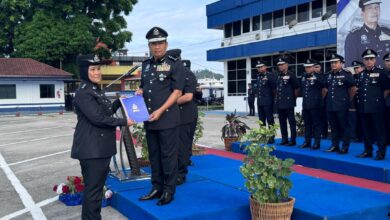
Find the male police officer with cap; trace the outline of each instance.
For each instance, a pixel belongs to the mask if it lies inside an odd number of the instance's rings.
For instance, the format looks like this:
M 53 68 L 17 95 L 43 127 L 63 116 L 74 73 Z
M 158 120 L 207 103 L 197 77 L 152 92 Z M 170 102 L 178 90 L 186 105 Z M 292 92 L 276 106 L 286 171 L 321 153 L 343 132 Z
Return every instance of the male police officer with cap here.
M 376 51 L 368 49 L 363 52 L 362 57 L 364 59 L 365 69 L 360 75 L 358 83 L 358 100 L 357 104 L 359 113 L 362 120 L 364 132 L 364 141 L 365 151 L 356 157 L 363 158 L 372 157 L 373 145 L 375 138 L 377 138 L 378 148 L 377 154 L 374 160 L 384 160 L 386 152 L 386 136 L 385 125 L 383 120 L 385 107 L 384 95 L 385 91 L 390 89 L 390 82 L 385 71 L 382 69 L 375 66 L 377 55 Z
M 384 68 L 385 70 L 390 71 L 390 53 L 388 53 L 384 55 L 383 58 L 384 64 Z
M 100 64 L 107 64 L 96 55 L 90 54 L 88 55 L 81 55 L 77 57 L 77 62 L 79 66 L 80 79 L 82 80 L 81 86 L 76 92 L 74 101 L 77 118 L 77 123 L 74 135 L 71 157 L 79 160 L 84 181 L 85 187 L 82 205 L 82 220 L 102 219 L 100 214 L 103 189 L 109 169 L 111 157 L 116 154 L 116 145 L 115 132 L 117 126 L 129 126 L 133 124 L 132 119 L 127 119 L 114 118 L 113 115 L 120 106 L 120 102 L 117 98 L 113 103 L 105 96 L 104 92 L 100 89 L 98 84 L 101 80 Z
M 276 82 L 277 78 L 276 75 L 267 71 L 267 66 L 265 62 L 259 60 L 256 65 L 258 73 L 256 84 L 256 88 L 255 92 L 257 99 L 257 104 L 259 120 L 262 122 L 264 126 L 269 125 L 273 125 L 275 124 L 274 120 L 273 111 L 274 98 L 276 86 Z M 274 138 L 269 139 L 269 144 L 274 143 Z
M 157 205 L 164 205 L 170 203 L 173 199 L 176 187 L 177 173 L 177 166 L 178 160 L 177 156 L 179 140 L 178 141 L 179 132 L 177 127 L 180 123 L 180 112 L 177 101 L 181 94 L 185 83 L 184 66 L 180 60 L 166 54 L 168 44 L 167 39 L 168 33 L 160 27 L 153 27 L 147 32 L 146 36 L 152 56 L 142 63 L 142 70 L 140 87 L 135 93 L 139 95 L 142 94 L 150 115 L 149 121 L 144 123 L 145 127 L 152 173 L 152 190 L 146 195 L 140 198 L 140 201 L 160 198 Z
M 198 116 L 198 112 L 197 107 L 193 99 L 193 96 L 196 91 L 197 80 L 195 74 L 190 70 L 191 62 L 188 60 L 183 60 L 183 64 L 185 67 L 186 71 L 184 72 L 185 76 L 185 84 L 182 95 L 177 102 L 179 106 L 180 112 L 180 129 L 179 133 L 180 139 L 178 167 L 178 172 L 177 185 L 183 184 L 186 180 L 186 176 L 188 172 L 187 168 L 190 163 L 190 157 L 192 153 L 192 146 L 195 129 Z
M 325 151 L 330 152 L 339 152 L 340 154 L 344 154 L 348 153 L 349 146 L 350 142 L 350 132 L 349 123 L 346 123 L 348 115 L 348 110 L 353 97 L 354 97 L 356 91 L 355 82 L 351 73 L 343 69 L 344 58 L 337 54 L 332 54 L 330 61 L 332 70 L 329 73 L 326 83 L 327 88 L 328 92 L 326 101 L 328 117 L 329 123 L 330 121 L 332 140 L 332 146 Z M 341 137 L 343 141 L 343 146 L 340 151 L 339 144 Z
M 321 123 L 321 134 L 322 138 L 327 138 L 328 136 L 328 123 L 326 107 L 326 92 L 327 94 L 326 88 L 323 88 L 322 90 L 323 104 L 319 114 L 320 119 Z M 320 75 L 323 81 L 327 79 L 327 74 L 325 74 L 322 70 L 322 64 L 319 62 L 317 60 L 314 66 L 314 72 L 319 75 Z
M 385 122 L 386 128 L 386 133 L 387 141 L 387 145 L 390 145 L 390 96 L 388 92 L 385 95 L 385 105 L 386 107 L 385 112 L 385 116 L 386 124 Z M 384 68 L 387 72 L 387 75 L 390 79 L 390 53 L 388 53 L 383 57 L 384 63 Z
M 286 57 L 281 57 L 276 60 L 278 66 L 279 74 L 277 78 L 276 95 L 275 103 L 278 113 L 281 130 L 282 138 L 280 145 L 292 146 L 296 145 L 296 122 L 294 108 L 296 105 L 296 99 L 298 92 L 299 86 L 299 82 L 295 74 L 288 70 L 288 61 Z M 291 134 L 290 141 L 288 141 L 287 118 L 289 123 L 290 127 Z
M 361 14 L 364 21 L 364 25 L 350 32 L 347 37 L 345 43 L 345 56 L 347 63 L 350 63 L 354 60 L 359 60 L 361 54 L 364 50 L 369 49 L 375 49 L 378 54 L 378 57 L 382 58 L 384 55 L 390 51 L 390 29 L 386 27 L 379 25 L 380 15 L 381 11 L 380 4 L 383 2 L 380 0 L 359 0 L 359 6 L 361 9 Z M 380 60 L 379 66 L 383 66 L 382 60 Z
M 307 59 L 303 65 L 304 65 L 306 73 L 302 76 L 301 83 L 301 91 L 303 99 L 302 105 L 303 109 L 302 112 L 304 121 L 305 129 L 305 142 L 299 148 L 310 148 L 316 150 L 320 148 L 321 132 L 321 121 L 318 115 L 323 105 L 322 89 L 324 88 L 323 78 L 318 74 L 314 73 L 314 65 L 316 61 L 312 59 Z M 311 145 L 311 139 L 313 136 L 314 133 L 314 146 Z
M 357 89 L 356 94 L 351 102 L 351 104 L 349 110 L 348 115 L 351 131 L 351 139 L 355 141 L 356 142 L 362 142 L 363 140 L 363 134 L 362 130 L 363 130 L 361 122 L 361 119 L 358 114 L 357 109 L 357 96 L 359 92 Z M 364 64 L 362 62 L 358 61 L 353 61 L 352 64 L 353 70 L 354 68 L 353 76 L 355 80 L 355 82 L 357 85 L 360 77 L 360 73 L 363 72 L 364 68 Z

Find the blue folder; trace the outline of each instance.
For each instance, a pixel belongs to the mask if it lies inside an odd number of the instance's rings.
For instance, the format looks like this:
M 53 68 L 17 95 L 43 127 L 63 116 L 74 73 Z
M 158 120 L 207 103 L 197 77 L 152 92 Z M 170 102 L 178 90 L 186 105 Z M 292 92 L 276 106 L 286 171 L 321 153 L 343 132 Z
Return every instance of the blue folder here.
M 125 111 L 127 118 L 131 119 L 135 122 L 143 122 L 148 120 L 149 118 L 149 114 L 143 98 L 144 97 L 140 96 L 136 95 L 136 96 L 125 98 L 121 98 L 120 100 Z

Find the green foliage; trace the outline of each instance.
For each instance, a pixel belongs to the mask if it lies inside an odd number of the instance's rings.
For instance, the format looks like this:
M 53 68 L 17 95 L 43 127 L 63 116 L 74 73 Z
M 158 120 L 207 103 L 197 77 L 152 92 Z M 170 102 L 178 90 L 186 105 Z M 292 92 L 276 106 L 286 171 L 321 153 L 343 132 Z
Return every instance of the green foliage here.
M 236 138 L 241 139 L 244 134 L 246 134 L 246 131 L 250 129 L 246 124 L 240 120 L 240 116 L 237 115 L 235 110 L 234 113 L 228 114 L 226 116 L 226 123 L 222 128 L 222 134 L 221 138 Z
M 297 134 L 299 135 L 303 135 L 305 131 L 305 129 L 303 117 L 301 113 L 300 112 L 296 112 L 298 113 L 295 113 L 295 115 L 297 123 Z
M 146 137 L 146 132 L 143 125 L 141 124 L 134 124 L 132 127 L 132 137 L 137 140 L 137 146 L 140 147 L 141 147 L 141 155 L 142 159 L 147 160 L 149 160 L 149 155 L 147 142 Z
M 0 4 L 0 28 L 5 31 L 0 32 L 0 55 L 10 55 L 13 57 L 29 57 L 59 67 L 61 62 L 64 67 L 74 69 L 69 64 L 75 62 L 76 56 L 80 53 L 88 53 L 92 51 L 97 39 L 108 45 L 108 47 L 114 51 L 120 48 L 123 48 L 126 42 L 130 42 L 132 34 L 125 30 L 128 25 L 123 15 L 128 15 L 133 10 L 133 5 L 137 3 L 137 0 L 117 0 L 113 1 L 105 0 L 98 0 L 94 1 L 88 0 L 61 1 L 49 0 L 2 0 Z
M 251 143 L 246 148 L 248 155 L 244 160 L 244 164 L 240 167 L 240 171 L 246 180 L 245 185 L 249 192 L 251 193 L 252 197 L 260 203 L 276 203 L 288 201 L 289 196 L 289 192 L 292 186 L 292 183 L 289 177 L 291 173 L 291 167 L 294 163 L 293 159 L 282 160 L 270 154 L 275 148 L 266 144 L 270 137 L 274 136 L 278 127 L 277 125 L 272 125 L 267 128 L 258 120 L 259 128 L 253 128 L 244 138 Z
M 205 70 L 198 70 L 194 72 L 195 75 L 197 79 L 212 78 L 214 78 L 218 80 L 223 78 L 225 77 L 221 74 L 215 73 L 207 69 L 203 69 Z
M 197 123 L 196 126 L 195 133 L 193 141 L 193 147 L 194 149 L 195 145 L 200 138 L 203 137 L 203 128 L 204 130 L 203 123 L 203 119 L 205 115 L 205 113 L 203 112 L 199 112 L 198 115 Z

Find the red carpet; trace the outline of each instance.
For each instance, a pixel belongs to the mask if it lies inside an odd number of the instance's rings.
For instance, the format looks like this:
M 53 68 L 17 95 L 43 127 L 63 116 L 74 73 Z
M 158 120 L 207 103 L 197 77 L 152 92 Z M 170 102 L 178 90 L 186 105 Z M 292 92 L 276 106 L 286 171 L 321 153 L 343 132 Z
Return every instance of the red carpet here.
M 294 165 L 293 170 L 298 173 L 327 180 L 331 181 L 345 184 L 349 185 L 373 190 L 390 194 L 390 184 L 359 178 L 349 176 L 316 169 L 309 168 L 298 165 Z M 239 160 L 243 160 L 245 156 L 241 154 L 219 150 L 210 148 L 206 148 L 206 154 L 212 154 L 228 158 Z

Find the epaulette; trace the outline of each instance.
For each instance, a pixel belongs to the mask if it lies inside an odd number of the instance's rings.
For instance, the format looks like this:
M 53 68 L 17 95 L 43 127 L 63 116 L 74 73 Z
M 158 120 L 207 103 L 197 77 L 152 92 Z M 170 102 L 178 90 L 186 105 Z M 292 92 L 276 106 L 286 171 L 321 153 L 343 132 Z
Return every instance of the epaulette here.
M 170 55 L 168 55 L 168 58 L 175 62 L 179 60 L 181 58 L 179 57 L 174 57 Z
M 343 68 L 343 72 L 344 71 L 351 74 L 353 73 L 349 70 L 345 68 Z
M 390 31 L 390 28 L 386 26 L 382 25 L 379 25 L 381 29 L 385 29 Z
M 361 29 L 363 27 L 356 27 L 349 32 L 352 33 L 356 31 Z

